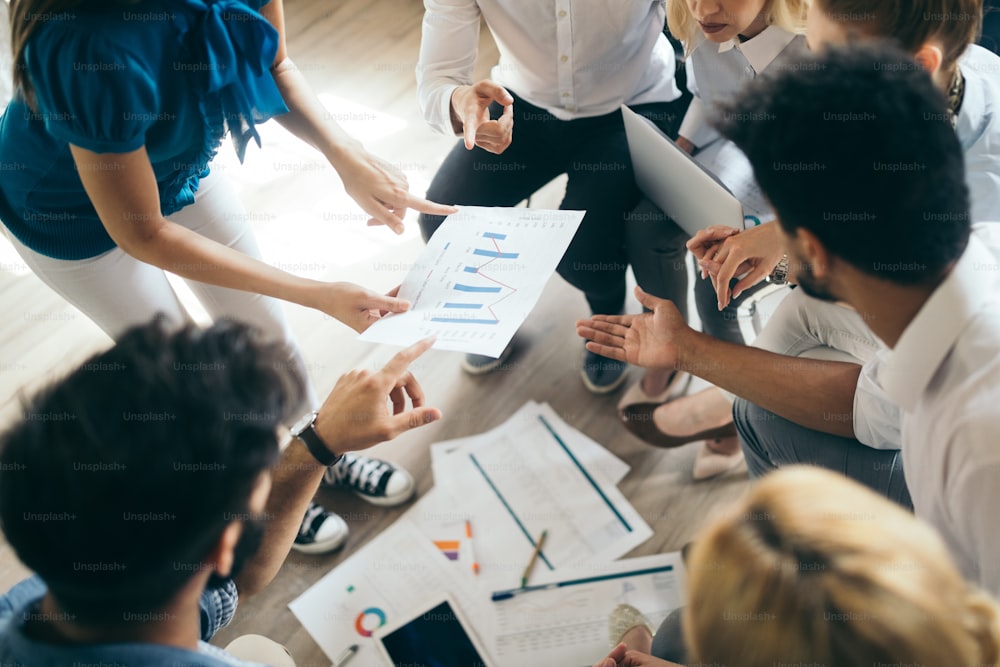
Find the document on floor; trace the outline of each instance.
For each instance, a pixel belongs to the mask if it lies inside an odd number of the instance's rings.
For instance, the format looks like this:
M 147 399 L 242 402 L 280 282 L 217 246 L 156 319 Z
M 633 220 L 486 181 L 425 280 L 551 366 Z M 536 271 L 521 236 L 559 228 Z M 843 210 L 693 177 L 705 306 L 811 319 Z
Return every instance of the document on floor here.
M 488 626 L 489 599 L 475 594 L 469 579 L 455 576 L 447 561 L 411 522 L 401 519 L 377 536 L 289 604 L 289 608 L 332 662 L 354 643 L 360 648 L 352 659 L 352 665 L 371 667 L 389 667 L 381 658 L 371 634 L 381 626 L 402 620 L 421 605 L 445 592 L 449 592 L 477 629 Z
M 488 650 L 498 665 L 561 665 L 572 667 L 593 664 L 609 652 L 608 616 L 617 604 L 630 604 L 646 615 L 655 629 L 670 612 L 682 605 L 684 585 L 683 568 L 680 554 L 672 553 L 618 561 L 600 566 L 571 566 L 558 572 L 559 576 L 547 575 L 536 584 L 508 598 L 495 602 Z M 552 587 L 541 587 L 548 583 L 557 583 Z
M 405 313 L 388 315 L 371 326 L 359 337 L 366 341 L 405 346 L 429 336 L 436 336 L 435 348 L 498 357 L 533 308 L 582 221 L 585 212 L 515 208 L 461 207 L 458 212 L 449 216 L 434 234 L 401 285 L 398 296 L 411 302 L 411 309 Z
M 608 477 L 590 469 L 581 462 L 580 451 L 569 445 L 571 431 L 543 414 L 522 413 L 522 419 L 513 419 L 488 438 L 477 438 L 435 461 L 436 493 L 449 493 L 454 507 L 460 507 L 481 527 L 477 533 L 476 548 L 482 585 L 505 587 L 517 584 L 543 530 L 548 535 L 534 567 L 535 573 L 558 572 L 565 566 L 582 563 L 601 565 L 622 556 L 651 536 L 653 531 Z
M 629 465 L 595 441 L 565 422 L 550 405 L 529 401 L 502 424 L 489 431 L 476 435 L 433 444 L 430 448 L 432 469 L 436 480 L 440 480 L 447 487 L 447 479 L 438 471 L 438 467 L 446 456 L 454 454 L 468 447 L 500 437 L 508 430 L 516 431 L 519 423 L 528 422 L 532 424 L 538 423 L 538 415 L 543 416 L 564 441 L 577 460 L 593 475 L 615 485 L 621 482 L 630 469 Z

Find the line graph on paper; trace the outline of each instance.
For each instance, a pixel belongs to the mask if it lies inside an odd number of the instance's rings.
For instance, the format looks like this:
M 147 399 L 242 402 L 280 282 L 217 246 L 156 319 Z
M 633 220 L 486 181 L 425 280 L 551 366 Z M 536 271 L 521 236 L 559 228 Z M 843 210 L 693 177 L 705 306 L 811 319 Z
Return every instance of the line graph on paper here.
M 501 243 L 506 244 L 507 234 L 494 231 L 481 232 L 481 241 L 471 251 L 471 260 L 467 259 L 451 286 L 456 295 L 440 303 L 442 313 L 431 316 L 430 321 L 435 323 L 497 325 L 501 321 L 495 308 L 518 292 L 518 288 L 504 282 L 495 276 L 510 273 L 509 262 L 519 259 L 521 253 L 501 250 Z
M 501 208 L 462 207 L 459 212 L 448 217 L 435 233 L 401 285 L 399 296 L 411 302 L 410 312 L 385 317 L 360 336 L 362 340 L 406 346 L 426 336 L 436 336 L 436 348 L 498 356 L 534 306 L 579 225 L 584 212 Z

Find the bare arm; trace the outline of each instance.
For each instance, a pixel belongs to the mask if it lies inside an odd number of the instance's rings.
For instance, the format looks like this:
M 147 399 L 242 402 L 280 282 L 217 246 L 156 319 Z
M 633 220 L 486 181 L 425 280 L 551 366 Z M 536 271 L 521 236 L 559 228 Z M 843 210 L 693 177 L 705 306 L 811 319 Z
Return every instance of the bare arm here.
M 440 410 L 424 406 L 424 393 L 406 367 L 433 344 L 433 339 L 426 339 L 399 352 L 378 372 L 352 371 L 341 377 L 319 410 L 315 426 L 316 432 L 334 454 L 365 449 L 394 438 L 406 431 L 435 421 L 441 417 Z M 318 463 L 301 441 L 294 437 L 272 472 L 272 485 L 266 506 L 267 521 L 261 547 L 235 579 L 240 595 L 247 596 L 259 591 L 273 579 L 287 556 L 306 510 L 320 483 L 325 467 Z M 406 409 L 406 397 L 410 399 L 411 409 Z M 387 409 L 387 397 L 392 403 L 392 410 Z
M 183 277 L 210 284 L 262 294 L 321 310 L 360 331 L 378 319 L 382 310 L 397 312 L 406 309 L 407 304 L 396 299 L 374 293 L 349 283 L 328 283 L 297 277 L 214 241 L 168 220 L 161 215 L 157 183 L 145 147 L 128 154 L 99 154 L 74 146 L 70 147 L 87 193 L 112 240 L 124 251 L 137 259 Z
M 782 355 L 752 347 L 733 344 L 692 330 L 677 366 L 790 421 L 811 429 L 854 439 L 853 418 L 854 395 L 861 369 L 859 365 L 843 362 L 816 360 Z
M 846 437 L 853 437 L 853 402 L 861 367 L 850 363 L 813 360 L 787 356 L 719 340 L 689 328 L 672 302 L 651 296 L 637 288 L 636 293 L 641 303 L 654 311 L 640 315 L 610 316 L 600 315 L 577 323 L 578 335 L 593 341 L 586 345 L 593 352 L 648 368 L 668 368 L 685 370 L 757 405 L 807 428 Z
M 339 174 L 349 195 L 372 217 L 368 224 L 385 224 L 398 234 L 403 231 L 402 220 L 408 208 L 436 215 L 447 215 L 456 211 L 453 207 L 436 204 L 410 194 L 406 178 L 401 171 L 388 163 L 368 153 L 360 143 L 345 132 L 318 100 L 304 76 L 288 56 L 286 43 L 282 0 L 272 0 L 260 11 L 279 33 L 279 46 L 271 72 L 289 112 L 276 118 L 288 130 L 321 152 Z

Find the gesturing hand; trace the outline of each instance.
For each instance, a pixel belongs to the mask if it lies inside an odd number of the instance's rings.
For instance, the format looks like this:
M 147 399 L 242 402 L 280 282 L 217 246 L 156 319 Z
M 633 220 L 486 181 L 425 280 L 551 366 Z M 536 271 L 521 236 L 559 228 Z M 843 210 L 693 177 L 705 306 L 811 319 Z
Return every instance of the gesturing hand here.
M 344 184 L 346 191 L 371 218 L 367 222 L 368 226 L 386 225 L 399 235 L 404 231 L 403 219 L 409 207 L 421 212 L 436 215 L 447 215 L 456 212 L 457 208 L 432 202 L 409 193 L 409 186 L 406 176 L 395 166 L 367 152 L 360 144 L 356 144 L 339 165 L 338 172 Z
M 340 378 L 318 412 L 315 428 L 323 442 L 336 454 L 365 449 L 384 441 L 392 439 L 404 432 L 440 419 L 442 415 L 438 409 L 424 406 L 424 392 L 407 367 L 433 345 L 434 339 L 427 338 L 399 352 L 380 371 L 352 370 Z M 412 406 L 410 410 L 406 409 L 407 396 Z
M 489 80 L 483 80 L 471 86 L 460 86 L 453 91 L 451 101 L 452 118 L 456 130 L 463 133 L 466 148 L 470 150 L 475 146 L 496 154 L 503 153 L 511 143 L 513 130 L 513 97 L 501 86 Z M 489 107 L 495 101 L 504 107 L 502 115 L 496 120 L 490 120 Z
M 346 282 L 337 282 L 320 285 L 317 308 L 357 331 L 362 332 L 387 313 L 405 312 L 409 307 L 409 302 L 396 298 L 399 287 L 395 288 L 386 295 L 382 295 L 355 284 Z
M 592 352 L 614 359 L 647 368 L 670 369 L 677 368 L 680 353 L 685 343 L 685 336 L 692 332 L 673 303 L 648 294 L 636 287 L 635 294 L 641 304 L 654 312 L 637 315 L 622 315 L 618 316 L 596 315 L 590 319 L 577 321 L 577 335 L 591 341 L 585 346 Z

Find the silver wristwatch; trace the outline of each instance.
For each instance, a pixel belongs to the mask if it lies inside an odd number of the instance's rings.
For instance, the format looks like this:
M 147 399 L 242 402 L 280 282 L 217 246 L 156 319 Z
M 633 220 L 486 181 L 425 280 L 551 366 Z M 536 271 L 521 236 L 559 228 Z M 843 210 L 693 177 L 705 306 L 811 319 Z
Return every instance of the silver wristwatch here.
M 777 285 L 784 285 L 788 283 L 787 279 L 789 263 L 788 255 L 784 254 L 778 262 L 771 274 L 767 278 L 768 282 Z

